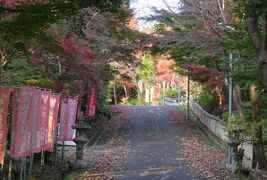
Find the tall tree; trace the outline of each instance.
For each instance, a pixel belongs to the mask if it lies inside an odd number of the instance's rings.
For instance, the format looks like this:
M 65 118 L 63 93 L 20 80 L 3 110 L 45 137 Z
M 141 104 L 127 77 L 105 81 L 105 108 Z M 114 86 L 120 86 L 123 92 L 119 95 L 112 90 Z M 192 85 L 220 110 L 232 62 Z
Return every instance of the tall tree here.
M 263 88 L 267 93 L 267 2 L 264 0 L 248 0 L 244 1 L 236 1 L 237 9 L 236 11 L 239 12 L 239 18 L 244 19 L 247 31 L 258 56 L 258 61 L 262 76 L 262 82 Z M 267 169 L 267 162 L 266 158 L 264 154 L 264 150 L 262 138 L 263 134 L 261 125 L 259 125 L 255 132 L 256 141 L 255 146 L 255 153 L 256 159 L 261 169 Z M 250 86 L 250 96 L 252 109 L 253 119 L 256 124 L 261 122 L 260 118 L 260 114 L 258 101 L 258 93 L 259 87 L 255 85 Z
M 264 87 L 265 91 L 267 91 L 267 2 L 264 0 L 247 0 L 245 1 L 238 1 L 239 6 L 244 8 L 243 14 L 243 18 L 245 19 L 247 30 L 259 57 L 259 62 L 262 73 L 262 80 Z

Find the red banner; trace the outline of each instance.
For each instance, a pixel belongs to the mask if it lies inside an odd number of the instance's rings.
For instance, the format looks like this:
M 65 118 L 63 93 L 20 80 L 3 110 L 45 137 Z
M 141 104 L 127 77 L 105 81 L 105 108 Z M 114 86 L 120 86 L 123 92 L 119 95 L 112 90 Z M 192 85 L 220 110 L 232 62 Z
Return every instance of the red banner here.
M 22 86 L 19 90 L 19 100 L 17 105 L 17 103 L 13 104 L 18 106 L 13 109 L 18 109 L 15 111 L 17 111 L 13 117 L 14 119 L 12 120 L 14 133 L 14 152 L 13 152 L 15 157 L 21 157 L 30 155 L 31 141 L 31 139 L 32 135 L 30 130 L 29 132 L 29 123 L 30 125 L 29 116 L 29 112 L 31 101 L 32 95 L 34 92 L 35 88 L 33 87 Z
M 14 156 L 15 152 L 15 148 L 14 143 L 15 145 L 16 129 L 17 120 L 18 108 L 19 92 L 16 88 L 14 91 L 13 89 L 12 98 L 12 115 L 11 132 L 11 142 L 10 151 L 12 156 Z
M 14 91 L 13 95 L 12 104 L 12 108 L 11 143 L 11 155 L 15 157 L 22 157 L 31 155 L 33 153 L 39 153 L 42 149 L 53 153 L 53 147 L 55 142 L 56 132 L 58 113 L 59 107 L 60 95 L 51 94 L 51 91 L 37 89 L 34 87 L 21 86 L 18 90 Z
M 60 95 L 56 95 L 52 94 L 54 95 L 50 95 L 50 103 L 49 112 L 48 129 L 48 143 L 44 145 L 44 150 L 51 152 L 53 152 L 54 148 L 54 146 L 56 138 L 57 120 L 58 116 L 59 106 L 60 99 Z
M 30 147 L 31 145 L 30 152 L 31 153 L 37 153 L 41 151 L 40 144 L 38 137 L 40 137 L 38 129 L 39 122 L 38 124 L 39 118 L 39 106 L 41 99 L 41 90 L 39 89 L 35 89 L 34 93 L 32 96 L 32 98 L 29 113 L 30 113 L 29 118 L 29 132 L 30 130 L 32 135 L 31 140 L 31 142 Z
M 62 100 L 60 109 L 60 131 L 59 140 L 62 141 L 72 141 L 73 139 L 73 135 L 74 131 L 71 126 L 75 124 L 77 114 L 78 96 L 74 97 L 76 98 L 68 98 L 66 103 L 64 100 Z
M 65 124 L 66 119 L 67 107 L 67 100 L 63 99 L 61 100 L 60 109 L 60 123 L 59 136 L 59 140 L 62 141 L 64 140 L 64 130 L 65 132 L 67 128 L 66 127 L 66 122 Z
M 10 94 L 12 90 L 8 88 L 0 88 L 0 164 L 3 164 L 4 159 L 5 147 L 7 136 L 7 120 L 8 108 L 10 96 Z
M 50 98 L 51 92 L 49 91 L 41 91 L 41 97 L 38 110 L 38 115 L 39 117 L 38 124 L 37 128 L 38 127 L 37 139 L 39 140 L 36 147 L 44 149 L 44 147 L 47 143 L 48 145 L 48 124 L 49 116 Z
M 88 97 L 87 102 L 88 102 L 87 109 L 87 117 L 89 118 L 93 118 L 95 117 L 96 107 L 97 93 L 96 88 L 91 88 L 88 93 Z

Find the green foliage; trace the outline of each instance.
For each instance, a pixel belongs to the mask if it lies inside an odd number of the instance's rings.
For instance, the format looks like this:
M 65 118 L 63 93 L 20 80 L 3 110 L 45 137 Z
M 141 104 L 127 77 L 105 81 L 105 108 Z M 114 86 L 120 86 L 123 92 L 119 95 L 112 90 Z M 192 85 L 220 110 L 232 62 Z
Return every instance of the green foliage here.
M 152 59 L 149 58 L 149 57 L 145 55 L 141 58 L 141 62 L 138 68 L 137 72 L 141 79 L 142 79 L 149 82 L 151 81 L 155 74 L 155 65 Z
M 4 85 L 15 86 L 20 84 L 21 83 L 26 83 L 27 81 L 34 80 L 41 80 L 43 79 L 42 76 L 38 70 L 33 68 L 28 62 L 27 60 L 23 59 L 15 59 L 17 60 L 12 60 L 10 63 L 5 66 L 2 72 L 2 76 L 5 80 L 2 79 L 2 83 L 0 84 Z
M 97 113 L 107 114 L 106 113 L 108 112 L 107 107 L 107 99 L 108 99 L 110 94 L 109 93 L 108 85 L 104 85 L 106 86 L 103 86 L 101 90 L 99 92 L 97 98 Z
M 103 11 L 117 11 L 120 6 L 126 1 L 122 0 L 107 0 L 103 1 L 93 0 L 89 1 L 77 0 L 71 0 L 67 1 L 63 0 L 51 0 L 46 3 L 35 4 L 31 4 L 23 6 L 19 6 L 14 10 L 9 9 L 0 5 L 0 15 L 5 15 L 7 11 L 8 13 L 17 13 L 11 21 L 10 18 L 1 18 L 0 23 L 0 32 L 4 39 L 10 42 L 14 42 L 23 40 L 27 39 L 31 39 L 39 33 L 42 28 L 46 27 L 50 24 L 55 23 L 62 19 L 68 19 L 75 14 L 80 10 L 87 7 L 96 7 Z
M 127 105 L 141 105 L 142 104 L 138 98 L 131 98 L 127 103 Z
M 178 94 L 178 92 L 176 88 L 171 88 L 170 91 L 165 92 L 163 95 L 164 96 L 172 98 L 177 98 Z
M 235 68 L 232 74 L 234 82 L 237 84 L 239 84 L 241 88 L 246 89 L 248 89 L 249 85 L 254 83 L 258 85 L 260 85 L 262 76 L 259 66 L 259 65 L 256 60 L 252 57 L 250 58 L 252 59 L 245 60 L 239 61 L 241 60 L 236 61 L 235 66 Z
M 228 122 L 227 131 L 229 135 L 229 137 L 234 136 L 236 132 L 240 132 L 247 138 L 245 139 L 249 139 L 249 138 L 255 142 L 259 140 L 255 137 L 258 129 L 264 127 L 262 126 L 266 126 L 267 121 L 262 121 L 257 123 L 250 121 L 244 121 L 237 115 L 233 115 L 232 117 L 228 119 Z
M 241 0 L 237 0 L 236 3 L 233 8 L 236 13 L 241 17 L 248 16 L 254 16 L 254 15 L 258 16 L 265 15 L 267 12 L 267 1 L 265 0 L 246 0 L 248 1 Z
M 242 89 L 248 89 L 248 86 L 253 83 L 260 85 L 261 83 L 262 75 L 260 69 L 256 52 L 254 47 L 248 34 L 244 25 L 240 22 L 236 22 L 236 23 L 231 25 L 236 31 L 225 31 L 224 34 L 225 34 L 223 44 L 225 49 L 230 52 L 233 53 L 235 57 L 234 62 L 234 66 L 233 70 L 231 74 L 233 78 L 234 83 L 240 85 Z M 229 60 L 228 56 L 220 58 L 220 68 L 226 72 L 229 72 Z
M 227 128 L 228 136 L 230 137 L 234 136 L 237 129 L 246 129 L 246 123 L 244 123 L 244 121 L 239 118 L 241 117 L 237 116 L 232 116 L 232 117 L 228 119 L 228 124 Z
M 201 93 L 199 94 L 195 100 L 195 101 L 205 107 L 207 107 L 213 100 L 213 95 L 212 91 L 208 88 L 204 88 L 206 89 L 203 89 Z

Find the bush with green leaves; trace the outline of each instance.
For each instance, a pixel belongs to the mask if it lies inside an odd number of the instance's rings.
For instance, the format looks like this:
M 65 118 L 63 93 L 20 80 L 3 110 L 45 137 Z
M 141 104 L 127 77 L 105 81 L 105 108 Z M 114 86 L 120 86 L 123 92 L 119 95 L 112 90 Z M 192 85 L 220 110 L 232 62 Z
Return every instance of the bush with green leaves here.
M 205 107 L 207 107 L 213 100 L 213 94 L 211 90 L 207 88 L 204 88 L 200 94 L 199 94 L 195 100 L 196 100 L 196 102 Z

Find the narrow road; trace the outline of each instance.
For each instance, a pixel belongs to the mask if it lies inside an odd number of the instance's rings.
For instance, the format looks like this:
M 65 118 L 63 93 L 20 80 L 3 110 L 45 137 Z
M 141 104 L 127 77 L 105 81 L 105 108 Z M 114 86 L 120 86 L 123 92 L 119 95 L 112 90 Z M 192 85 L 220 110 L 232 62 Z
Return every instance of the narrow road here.
M 183 114 L 178 110 L 178 106 L 113 106 L 111 109 L 113 113 L 112 119 L 106 124 L 104 132 L 97 141 L 94 146 L 86 148 L 85 153 L 86 160 L 91 163 L 90 170 L 88 170 L 86 177 L 80 175 L 78 179 L 98 179 L 147 180 L 180 180 L 203 179 L 226 179 L 225 162 L 225 154 L 217 148 L 209 146 L 199 139 L 199 132 L 191 121 L 187 121 Z
M 175 111 L 178 107 L 167 106 L 163 107 L 157 106 L 155 107 L 139 106 L 133 107 L 124 107 L 132 109 L 130 115 L 126 118 L 120 132 L 127 133 L 130 141 L 130 147 L 131 153 L 129 158 L 122 166 L 121 174 L 118 175 L 116 179 L 154 179 L 179 179 L 183 180 L 190 179 L 197 179 L 200 177 L 187 171 L 181 161 L 177 161 L 178 156 L 177 151 L 183 148 L 177 143 L 179 140 L 179 134 L 184 131 L 184 126 L 180 126 L 179 121 L 173 121 L 171 118 L 171 111 Z

